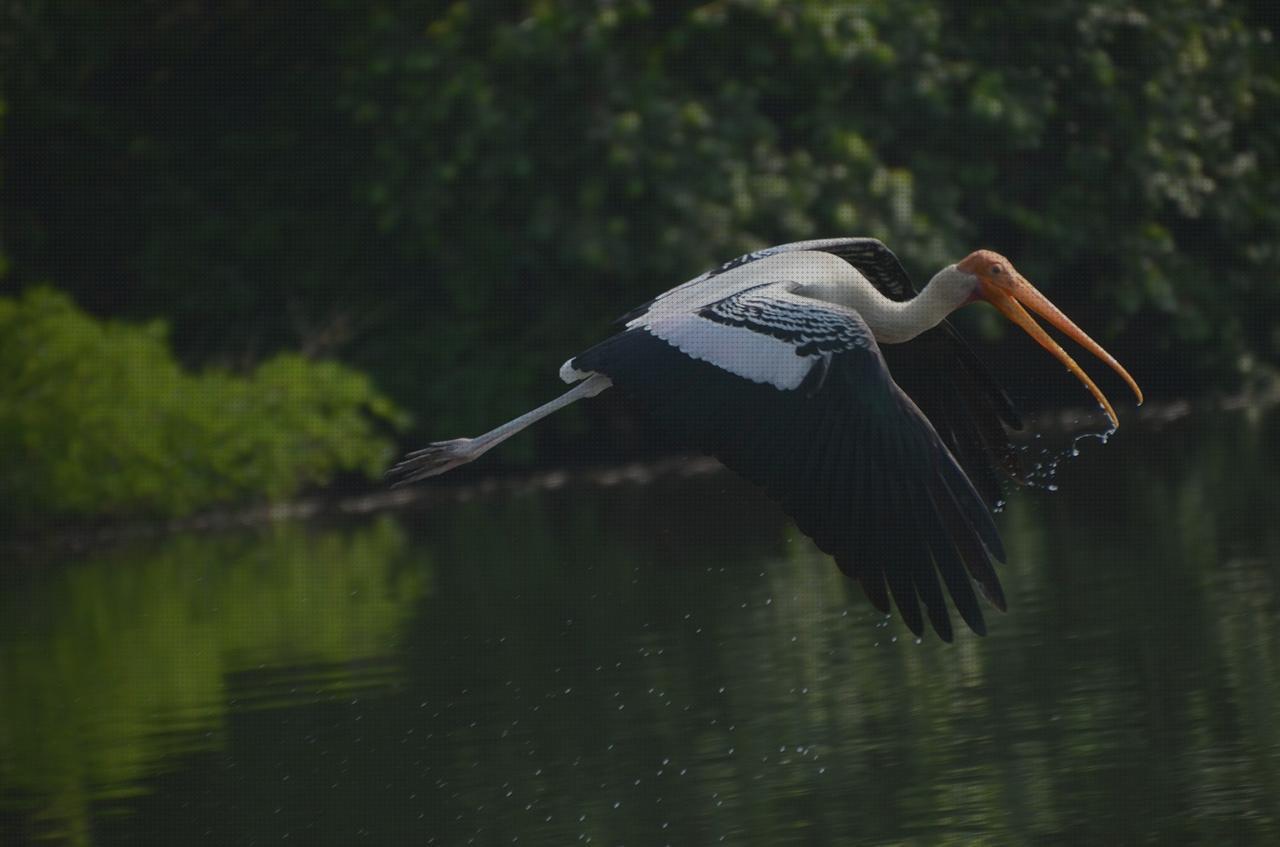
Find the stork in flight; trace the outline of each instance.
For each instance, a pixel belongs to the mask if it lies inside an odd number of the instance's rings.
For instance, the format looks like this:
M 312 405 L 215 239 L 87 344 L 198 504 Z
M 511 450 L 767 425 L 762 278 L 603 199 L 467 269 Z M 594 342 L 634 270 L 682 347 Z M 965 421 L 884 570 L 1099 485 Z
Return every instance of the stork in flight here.
M 907 626 L 918 636 L 923 630 L 922 606 L 938 636 L 950 642 L 953 632 L 940 578 L 968 627 L 985 635 L 985 624 L 974 587 L 1001 611 L 1007 605 L 991 559 L 1006 559 L 990 510 L 1000 495 L 1000 476 L 1023 479 L 1006 427 L 1022 428 L 1010 400 L 945 318 L 961 306 L 984 299 L 1023 329 L 1081 380 L 1117 427 L 1116 412 L 1096 384 L 1025 310 L 1036 313 L 1118 372 L 1142 403 L 1142 393 L 1125 369 L 1032 286 L 1002 255 L 982 249 L 939 271 L 918 294 L 894 253 L 874 238 L 835 238 L 780 245 L 744 255 L 658 296 L 619 319 L 623 330 L 564 363 L 559 375 L 574 387 L 556 399 L 476 438 L 441 441 L 409 454 L 387 474 L 397 484 L 416 482 L 470 462 L 533 423 L 582 398 L 614 388 L 648 415 L 674 448 L 706 452 L 765 490 L 865 593 L 875 607 L 888 615 L 891 596 Z

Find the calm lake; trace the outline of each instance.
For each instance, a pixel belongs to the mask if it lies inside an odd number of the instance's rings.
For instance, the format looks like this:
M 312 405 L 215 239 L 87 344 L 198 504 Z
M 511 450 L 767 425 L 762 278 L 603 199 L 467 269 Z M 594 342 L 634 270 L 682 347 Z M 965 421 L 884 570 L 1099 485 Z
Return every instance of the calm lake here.
M 896 620 L 886 621 L 770 503 L 726 472 L 640 485 L 577 488 L 426 507 L 349 521 L 330 518 L 243 531 L 165 536 L 0 570 L 0 843 L 133 844 L 644 845 L 761 844 L 1278 844 L 1280 831 L 1280 414 L 1185 418 L 1158 432 L 1130 423 L 1105 445 L 1090 441 L 1057 471 L 1058 491 L 1015 491 L 999 520 L 1011 558 L 1002 572 L 1010 612 L 988 611 L 989 637 L 959 631 L 955 645 L 916 639 Z

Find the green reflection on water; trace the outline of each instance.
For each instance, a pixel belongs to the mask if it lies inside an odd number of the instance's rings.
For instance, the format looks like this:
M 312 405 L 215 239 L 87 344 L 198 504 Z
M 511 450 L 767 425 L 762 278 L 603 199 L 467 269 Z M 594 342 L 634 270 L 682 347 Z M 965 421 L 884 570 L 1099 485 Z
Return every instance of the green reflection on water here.
M 235 707 L 234 674 L 275 667 L 302 667 L 286 692 L 248 691 L 249 707 L 296 706 L 299 701 L 328 698 L 350 690 L 382 686 L 400 674 L 393 660 L 401 628 L 426 586 L 428 571 L 419 555 L 411 567 L 393 567 L 403 557 L 404 533 L 395 521 L 385 518 L 353 530 L 313 532 L 299 525 L 223 536 L 187 535 L 88 556 L 6 594 L 0 614 L 0 783 L 9 801 L 35 807 L 40 836 L 88 844 L 90 803 L 137 796 L 143 779 L 163 770 L 182 754 L 222 748 L 228 711 Z
M 415 680 L 452 675 L 452 684 L 423 686 L 417 691 L 437 712 L 431 774 L 443 782 L 433 830 L 443 843 L 570 842 L 585 834 L 598 843 L 860 843 L 1272 843 L 1278 834 L 1276 717 L 1280 683 L 1277 584 L 1280 551 L 1273 492 L 1280 489 L 1277 427 L 1230 418 L 1083 448 L 1084 456 L 1061 467 L 1059 493 L 1024 492 L 1001 519 L 1009 546 L 1009 615 L 992 614 L 992 637 L 916 645 L 896 620 L 883 629 L 824 557 L 739 489 L 624 493 L 560 506 L 546 502 L 473 513 L 454 538 L 443 527 L 426 532 L 451 564 L 447 593 L 459 598 L 469 620 L 452 620 L 444 607 L 419 627 L 446 642 L 414 652 Z M 486 527 L 503 526 L 520 554 L 471 540 Z
M 1280 835 L 1280 586 L 1280 523 L 1273 505 L 1280 482 L 1280 421 L 1237 417 L 1185 423 L 1162 434 L 1135 430 L 1062 466 L 1058 493 L 1023 492 L 1000 518 L 1011 558 L 1003 571 L 1011 612 L 990 614 L 991 636 L 916 644 L 899 622 L 882 622 L 851 584 L 764 500 L 726 475 L 645 487 L 570 491 L 434 508 L 348 531 L 173 539 L 148 558 L 132 550 L 90 559 L 6 598 L 40 627 L 4 625 L 5 690 L 30 689 L 0 711 L 0 750 L 22 766 L 2 771 L 5 786 L 99 843 L 272 841 L 473 844 L 659 843 L 860 844 L 1274 843 Z M 125 820 L 103 816 L 83 793 L 142 789 Z M 380 696 L 357 703 L 335 696 L 354 685 L 378 686 Z M 247 673 L 265 664 L 277 669 L 268 681 Z M 186 778 L 156 782 L 161 769 Z

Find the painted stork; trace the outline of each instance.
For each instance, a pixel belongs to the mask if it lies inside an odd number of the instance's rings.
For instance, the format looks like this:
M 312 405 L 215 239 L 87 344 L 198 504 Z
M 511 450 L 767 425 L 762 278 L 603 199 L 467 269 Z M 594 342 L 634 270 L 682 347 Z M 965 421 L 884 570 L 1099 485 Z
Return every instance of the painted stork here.
M 1000 478 L 1024 479 L 1006 428 L 1022 428 L 1011 401 L 945 318 L 960 306 L 984 299 L 1034 338 L 1082 381 L 1117 427 L 1115 410 L 1089 376 L 1026 312 L 1030 309 L 1117 371 L 1142 403 L 1141 390 L 1122 366 L 1033 287 L 1001 254 L 981 249 L 938 272 L 918 294 L 894 253 L 875 238 L 837 238 L 786 244 L 744 255 L 654 298 L 620 318 L 621 331 L 564 363 L 559 375 L 574 387 L 558 398 L 476 438 L 438 442 L 408 455 L 388 473 L 396 485 L 416 482 L 469 462 L 559 408 L 614 387 L 645 412 L 674 448 L 706 452 L 765 490 L 865 593 L 875 608 L 888 615 L 891 596 L 906 624 L 917 635 L 923 634 L 922 606 L 938 636 L 950 642 L 953 630 L 939 575 L 962 618 L 975 633 L 986 634 L 974 586 L 1001 611 L 1007 607 L 992 561 L 1006 558 L 990 509 L 1000 495 Z

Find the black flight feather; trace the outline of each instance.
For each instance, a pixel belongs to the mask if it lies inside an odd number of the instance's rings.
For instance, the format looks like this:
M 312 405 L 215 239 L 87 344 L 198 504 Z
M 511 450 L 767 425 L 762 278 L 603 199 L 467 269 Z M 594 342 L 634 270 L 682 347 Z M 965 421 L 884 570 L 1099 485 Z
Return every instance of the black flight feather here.
M 574 359 L 576 369 L 605 373 L 624 396 L 679 448 L 711 453 L 742 476 L 762 487 L 848 576 L 858 580 L 872 605 L 887 613 L 891 596 L 909 630 L 921 635 L 925 617 L 944 640 L 953 636 L 943 585 L 965 621 L 977 632 L 986 629 L 969 580 L 971 575 L 999 607 L 1004 603 L 990 558 L 1005 555 L 988 508 L 929 421 L 892 380 L 875 346 L 825 351 L 824 378 L 789 391 L 739 377 L 711 363 L 694 359 L 643 329 L 634 328 L 607 339 Z

